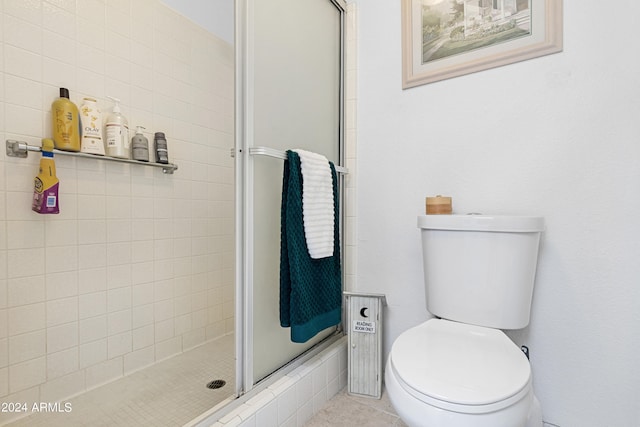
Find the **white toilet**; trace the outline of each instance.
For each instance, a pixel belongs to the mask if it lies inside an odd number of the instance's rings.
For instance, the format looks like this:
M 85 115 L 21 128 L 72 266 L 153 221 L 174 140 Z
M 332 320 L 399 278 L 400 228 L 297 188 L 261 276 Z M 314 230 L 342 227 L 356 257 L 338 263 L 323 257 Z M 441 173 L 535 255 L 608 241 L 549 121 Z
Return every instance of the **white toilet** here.
M 530 363 L 525 354 L 499 329 L 520 329 L 528 326 L 540 236 L 545 225 L 542 217 L 468 215 L 429 215 L 418 217 L 418 225 L 421 229 L 427 310 L 436 317 L 404 332 L 394 342 L 386 365 L 385 384 L 390 399 L 400 418 L 411 427 L 542 427 L 541 407 L 533 393 Z

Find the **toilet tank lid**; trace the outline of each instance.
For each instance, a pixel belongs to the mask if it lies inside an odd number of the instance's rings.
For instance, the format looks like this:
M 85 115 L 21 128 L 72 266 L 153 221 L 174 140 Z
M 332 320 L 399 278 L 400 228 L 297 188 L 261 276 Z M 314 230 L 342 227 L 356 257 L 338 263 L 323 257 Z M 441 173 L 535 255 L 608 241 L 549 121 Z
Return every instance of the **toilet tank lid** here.
M 539 232 L 544 230 L 544 218 L 539 216 L 519 216 L 497 215 L 471 214 L 464 215 L 460 214 L 452 215 L 422 215 L 418 216 L 418 227 L 422 229 L 443 230 L 476 231 L 515 232 Z

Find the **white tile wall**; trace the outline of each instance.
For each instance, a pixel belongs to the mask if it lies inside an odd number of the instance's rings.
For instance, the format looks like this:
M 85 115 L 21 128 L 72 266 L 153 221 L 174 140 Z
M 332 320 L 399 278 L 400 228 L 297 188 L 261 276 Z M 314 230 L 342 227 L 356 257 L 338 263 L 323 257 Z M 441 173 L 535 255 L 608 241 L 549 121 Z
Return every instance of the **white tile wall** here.
M 96 96 L 104 114 L 112 107 L 106 95 L 118 97 L 131 126 L 143 125 L 151 142 L 154 130 L 166 132 L 171 160 L 180 166 L 173 176 L 143 166 L 106 163 L 99 160 L 55 156 L 60 184 L 61 215 L 41 216 L 29 210 L 34 177 L 40 157 L 32 152 L 27 159 L 10 158 L 0 149 L 0 396 L 3 401 L 60 399 L 98 385 L 233 330 L 233 161 L 227 156 L 233 143 L 233 47 L 199 28 L 156 0 L 117 1 L 95 0 L 3 0 L 0 9 L 0 139 L 18 139 L 36 145 L 51 133 L 50 106 L 60 87 L 67 87 L 76 105 L 86 96 Z

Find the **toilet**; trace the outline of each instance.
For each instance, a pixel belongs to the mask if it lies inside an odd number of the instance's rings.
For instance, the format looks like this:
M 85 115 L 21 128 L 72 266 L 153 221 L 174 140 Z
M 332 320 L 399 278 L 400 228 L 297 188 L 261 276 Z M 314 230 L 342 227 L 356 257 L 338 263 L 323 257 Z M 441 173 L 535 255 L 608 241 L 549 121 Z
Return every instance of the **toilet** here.
M 435 317 L 402 333 L 394 342 L 385 367 L 385 386 L 391 402 L 401 419 L 410 427 L 542 427 L 541 407 L 533 392 L 531 367 L 525 354 L 501 329 L 520 329 L 528 326 L 540 238 L 544 225 L 543 217 L 473 215 L 427 215 L 418 217 L 418 226 L 421 231 L 427 310 Z

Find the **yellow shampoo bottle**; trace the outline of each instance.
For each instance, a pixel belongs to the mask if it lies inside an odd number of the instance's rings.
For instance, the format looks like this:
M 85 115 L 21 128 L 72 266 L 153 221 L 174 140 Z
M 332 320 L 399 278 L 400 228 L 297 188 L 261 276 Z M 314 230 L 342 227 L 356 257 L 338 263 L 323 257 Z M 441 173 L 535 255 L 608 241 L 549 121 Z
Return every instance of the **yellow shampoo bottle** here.
M 52 120 L 53 140 L 56 149 L 68 151 L 80 151 L 81 145 L 81 130 L 79 112 L 77 107 L 69 98 L 69 92 L 67 88 L 60 88 L 60 97 L 55 100 L 52 104 Z
M 39 172 L 34 181 L 34 192 L 32 206 L 32 210 L 41 214 L 59 214 L 59 199 L 58 195 L 59 187 L 59 181 L 56 175 L 56 170 L 53 155 L 54 142 L 50 139 L 42 139 L 42 157 L 40 161 Z

